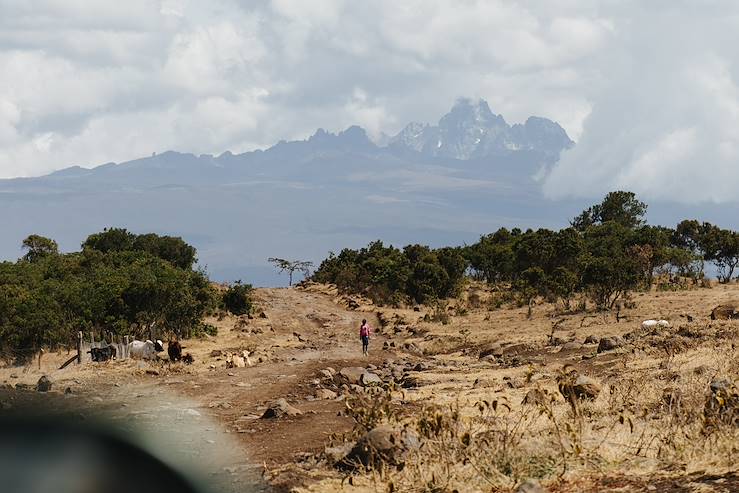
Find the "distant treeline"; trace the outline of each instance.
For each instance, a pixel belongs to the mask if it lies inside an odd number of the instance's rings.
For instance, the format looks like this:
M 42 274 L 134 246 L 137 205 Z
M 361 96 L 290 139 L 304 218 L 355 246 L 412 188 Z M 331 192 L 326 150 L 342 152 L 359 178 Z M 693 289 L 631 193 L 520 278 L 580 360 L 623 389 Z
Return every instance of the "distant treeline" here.
M 27 253 L 18 262 L 0 262 L 0 355 L 20 362 L 29 357 L 40 347 L 53 347 L 71 343 L 79 330 L 103 335 L 109 332 L 146 337 L 153 324 L 185 337 L 201 329 L 201 321 L 205 313 L 215 307 L 220 300 L 204 272 L 193 269 L 196 259 L 196 250 L 179 238 L 151 234 L 135 235 L 123 229 L 109 229 L 88 237 L 78 253 L 59 254 L 56 241 L 36 235 L 29 236 L 22 244 Z
M 492 284 L 504 284 L 521 299 L 530 303 L 536 296 L 562 302 L 567 308 L 575 295 L 584 295 L 602 309 L 609 309 L 630 291 L 650 288 L 656 275 L 664 275 L 671 279 L 680 277 L 698 280 L 703 277 L 704 261 L 715 264 L 720 282 L 727 282 L 732 278 L 739 259 L 739 236 L 736 232 L 693 220 L 682 221 L 674 229 L 647 225 L 643 219 L 648 207 L 631 192 L 617 191 L 608 194 L 601 203 L 588 208 L 570 222 L 570 227 L 557 231 L 545 229 L 527 230 L 501 228 L 496 232 L 481 237 L 477 243 L 462 247 L 434 249 L 418 245 L 407 246 L 401 250 L 378 241 L 358 250 L 344 249 L 338 255 L 330 254 L 312 276 L 312 280 L 336 284 L 341 291 L 365 294 L 378 302 L 389 303 L 415 302 L 424 303 L 454 295 L 460 290 L 465 274 Z

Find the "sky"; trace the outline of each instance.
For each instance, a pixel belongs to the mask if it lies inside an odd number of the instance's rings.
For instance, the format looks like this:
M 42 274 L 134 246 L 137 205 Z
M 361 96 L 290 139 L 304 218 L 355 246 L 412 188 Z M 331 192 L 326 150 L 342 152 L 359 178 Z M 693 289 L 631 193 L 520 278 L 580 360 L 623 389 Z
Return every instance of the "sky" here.
M 177 0 L 38 0 L 31 2 L 0 0 L 0 178 L 38 175 L 73 165 L 88 167 L 112 161 L 119 162 L 171 149 L 196 153 L 241 152 L 311 135 L 319 127 L 335 132 L 357 123 L 373 135 L 397 133 L 409 121 L 436 122 L 459 97 L 483 98 L 510 123 L 522 122 L 532 114 L 558 121 L 577 143 L 543 179 L 542 188 L 548 197 L 597 197 L 614 188 L 629 188 L 647 199 L 686 202 L 735 202 L 739 176 L 739 6 L 735 0 L 528 0 L 378 0 L 363 3 L 346 0 L 199 1 Z

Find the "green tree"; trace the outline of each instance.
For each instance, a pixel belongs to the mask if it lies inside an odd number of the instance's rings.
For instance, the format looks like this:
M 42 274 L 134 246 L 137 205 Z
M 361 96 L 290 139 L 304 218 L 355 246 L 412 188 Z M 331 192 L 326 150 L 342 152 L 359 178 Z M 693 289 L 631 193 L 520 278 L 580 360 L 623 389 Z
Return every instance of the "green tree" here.
M 51 255 L 58 255 L 58 245 L 56 241 L 36 234 L 29 236 L 23 240 L 22 247 L 26 252 L 22 259 L 30 262 L 34 262 Z
M 571 221 L 571 225 L 579 231 L 585 231 L 589 226 L 603 224 L 610 221 L 615 222 L 627 228 L 632 229 L 641 226 L 645 224 L 644 218 L 647 208 L 646 204 L 638 200 L 633 192 L 623 191 L 615 191 L 607 194 L 601 203 L 592 206 L 585 210 Z

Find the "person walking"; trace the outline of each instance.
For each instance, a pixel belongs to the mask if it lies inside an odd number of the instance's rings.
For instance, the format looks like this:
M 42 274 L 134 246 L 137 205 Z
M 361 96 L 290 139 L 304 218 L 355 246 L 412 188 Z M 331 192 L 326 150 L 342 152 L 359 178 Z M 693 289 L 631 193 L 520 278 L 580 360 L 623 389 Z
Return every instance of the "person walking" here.
M 360 338 L 362 342 L 362 348 L 364 356 L 368 356 L 368 350 L 369 342 L 371 334 L 371 328 L 366 319 L 362 319 L 362 324 L 360 328 Z

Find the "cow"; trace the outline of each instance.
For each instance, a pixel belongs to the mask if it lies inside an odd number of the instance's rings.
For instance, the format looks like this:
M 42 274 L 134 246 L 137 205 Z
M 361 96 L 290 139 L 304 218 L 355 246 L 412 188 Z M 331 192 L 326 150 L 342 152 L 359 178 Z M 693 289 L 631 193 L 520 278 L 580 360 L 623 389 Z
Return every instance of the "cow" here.
M 129 357 L 136 359 L 153 360 L 157 359 L 157 353 L 163 351 L 163 344 L 161 340 L 154 342 L 150 340 L 142 341 L 135 340 L 128 344 Z
M 226 364 L 227 368 L 240 368 L 253 365 L 249 357 L 251 352 L 242 350 L 241 355 L 233 354 L 229 352 L 226 353 Z
M 182 350 L 183 348 L 179 342 L 175 340 L 171 340 L 168 342 L 168 346 L 167 350 L 170 361 L 174 362 L 182 360 Z
M 101 362 L 111 360 L 116 358 L 117 352 L 116 348 L 112 344 L 102 348 L 92 348 L 87 352 L 91 354 L 91 360 L 94 362 Z

